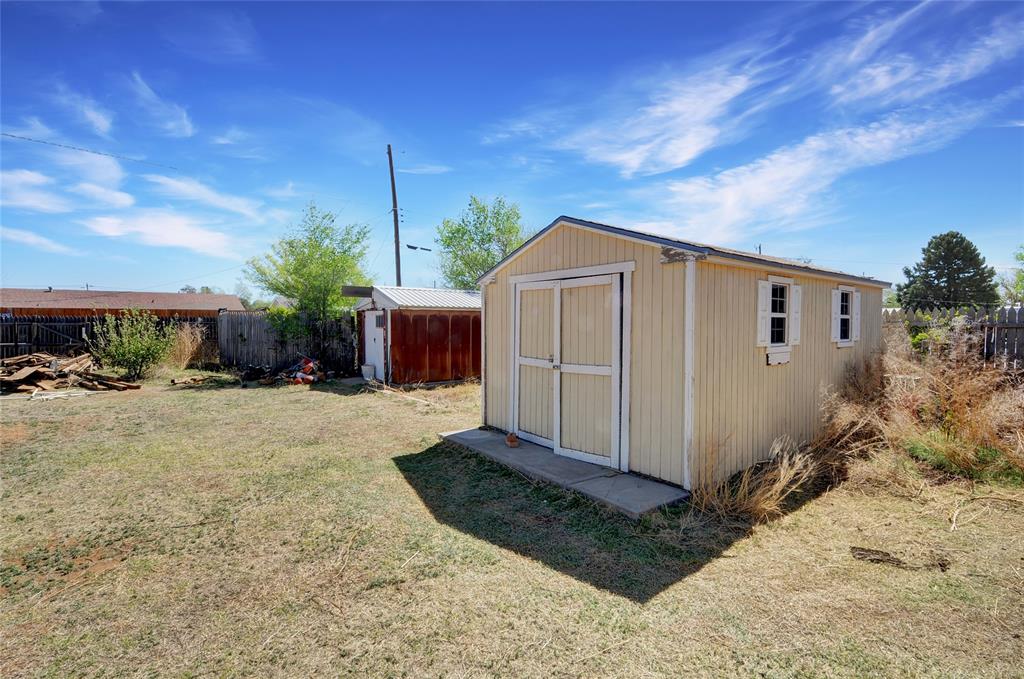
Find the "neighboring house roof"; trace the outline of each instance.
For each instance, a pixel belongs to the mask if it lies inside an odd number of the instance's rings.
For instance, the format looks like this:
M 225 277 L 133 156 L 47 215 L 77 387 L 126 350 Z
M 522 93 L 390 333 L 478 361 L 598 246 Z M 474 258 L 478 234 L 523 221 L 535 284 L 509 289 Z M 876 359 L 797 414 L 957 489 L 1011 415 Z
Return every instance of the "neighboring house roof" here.
M 767 265 L 798 272 L 802 271 L 811 273 L 824 274 L 832 277 L 884 287 L 891 286 L 888 282 L 809 264 L 800 261 L 697 243 L 667 236 L 593 222 L 566 216 L 560 216 L 489 270 L 478 278 L 478 282 L 490 276 L 558 225 L 563 223 L 608 234 L 614 236 L 631 239 L 680 250 L 687 250 L 699 255 L 712 256 Z
M 465 309 L 481 309 L 481 297 L 479 291 L 468 290 L 384 286 L 374 286 L 372 301 L 380 308 Z M 371 308 L 371 299 L 366 299 L 357 305 L 356 309 Z
M 86 311 L 105 309 L 123 309 L 130 308 L 193 311 L 217 311 L 221 309 L 236 311 L 245 310 L 237 295 L 221 294 L 79 290 L 0 288 L 0 309 L 80 309 Z

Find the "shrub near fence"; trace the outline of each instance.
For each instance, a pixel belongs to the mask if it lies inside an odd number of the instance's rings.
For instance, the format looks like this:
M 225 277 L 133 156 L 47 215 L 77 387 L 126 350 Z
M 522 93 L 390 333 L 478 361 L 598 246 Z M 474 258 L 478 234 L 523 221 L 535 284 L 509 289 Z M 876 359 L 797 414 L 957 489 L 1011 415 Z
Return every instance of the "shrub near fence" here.
M 0 358 L 7 358 L 20 355 L 42 352 L 58 355 L 69 355 L 88 351 L 88 342 L 95 338 L 95 326 L 98 316 L 13 316 L 5 314 L 0 316 Z M 207 339 L 217 342 L 217 317 L 174 317 L 157 319 L 160 326 L 168 323 L 185 322 L 197 324 L 205 328 Z
M 932 326 L 936 323 L 946 322 L 959 315 L 979 333 L 983 342 L 983 350 L 986 360 L 991 360 L 1005 369 L 1018 370 L 1024 369 L 1024 309 L 1017 307 L 1004 307 L 993 310 L 976 310 L 968 309 L 960 310 L 938 309 L 915 311 L 900 309 L 882 309 L 882 325 L 902 325 L 911 329 L 924 329 Z
M 221 364 L 227 366 L 244 367 L 249 365 L 264 366 L 277 370 L 295 363 L 300 356 L 307 356 L 319 360 L 327 367 L 343 375 L 356 375 L 356 350 L 354 338 L 354 318 L 350 316 L 343 317 L 320 324 L 323 340 L 323 355 L 315 355 L 312 336 L 281 340 L 271 324 L 265 311 L 224 311 L 218 316 L 218 344 Z M 316 330 L 316 326 L 311 322 L 307 322 L 307 329 Z

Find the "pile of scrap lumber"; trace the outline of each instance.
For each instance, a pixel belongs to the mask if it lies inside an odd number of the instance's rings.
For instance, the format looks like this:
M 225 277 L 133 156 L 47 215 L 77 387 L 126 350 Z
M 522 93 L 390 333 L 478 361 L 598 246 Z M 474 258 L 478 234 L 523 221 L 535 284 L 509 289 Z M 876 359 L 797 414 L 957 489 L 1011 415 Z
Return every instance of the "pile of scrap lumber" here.
M 92 357 L 88 354 L 83 354 L 76 357 L 59 357 L 46 353 L 33 353 L 0 360 L 0 390 L 18 392 L 53 391 L 72 388 L 95 390 L 116 390 L 139 389 L 141 385 L 125 382 L 92 372 L 93 364 Z

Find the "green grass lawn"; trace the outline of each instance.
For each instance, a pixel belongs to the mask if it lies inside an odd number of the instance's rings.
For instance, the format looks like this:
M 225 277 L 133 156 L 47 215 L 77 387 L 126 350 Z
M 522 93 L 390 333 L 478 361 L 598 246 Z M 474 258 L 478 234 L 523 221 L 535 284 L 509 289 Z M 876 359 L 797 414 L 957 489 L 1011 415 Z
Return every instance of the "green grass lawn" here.
M 808 500 L 778 522 L 751 530 L 694 519 L 681 508 L 634 523 L 580 498 L 533 482 L 475 456 L 436 444 L 436 432 L 476 425 L 479 418 L 478 388 L 467 386 L 413 392 L 418 401 L 341 387 L 174 388 L 150 383 L 143 390 L 52 402 L 3 402 L 0 406 L 3 494 L 0 521 L 0 676 L 125 675 L 626 676 L 1022 676 L 1024 617 L 1024 511 L 1019 503 L 965 500 L 985 494 L 1021 498 L 1019 489 L 949 482 L 899 496 L 864 484 L 842 486 Z M 854 560 L 851 545 L 890 551 L 914 566 L 944 556 L 950 568 L 909 570 Z M 959 506 L 958 528 L 951 532 L 949 516 Z

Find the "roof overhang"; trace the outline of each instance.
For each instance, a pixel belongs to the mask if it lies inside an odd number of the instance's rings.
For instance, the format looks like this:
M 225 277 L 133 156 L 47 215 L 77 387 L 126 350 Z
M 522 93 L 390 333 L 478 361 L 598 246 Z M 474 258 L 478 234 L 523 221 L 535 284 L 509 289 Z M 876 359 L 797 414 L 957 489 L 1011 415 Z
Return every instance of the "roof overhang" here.
M 477 279 L 477 284 L 490 283 L 496 273 L 517 258 L 555 228 L 566 225 L 648 245 L 683 252 L 691 253 L 709 261 L 735 265 L 740 263 L 756 268 L 790 271 L 813 277 L 849 281 L 884 288 L 890 287 L 891 283 L 871 278 L 826 270 L 795 262 L 781 261 L 760 257 L 754 254 L 716 248 L 712 246 L 700 245 L 658 235 L 574 218 L 562 215 L 539 231 Z

